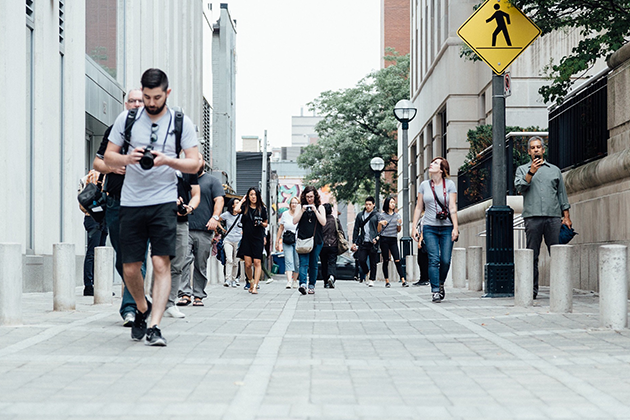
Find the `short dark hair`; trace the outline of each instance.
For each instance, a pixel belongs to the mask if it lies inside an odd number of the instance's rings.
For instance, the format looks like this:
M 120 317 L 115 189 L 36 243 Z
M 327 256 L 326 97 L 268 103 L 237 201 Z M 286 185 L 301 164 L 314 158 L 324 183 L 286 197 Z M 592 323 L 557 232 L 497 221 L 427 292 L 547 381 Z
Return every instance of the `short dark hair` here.
M 368 196 L 365 200 L 365 202 L 368 202 L 369 201 L 373 203 L 374 204 L 375 204 L 375 200 L 374 197 L 370 196 Z
M 384 201 L 382 210 L 384 211 L 382 212 L 388 213 L 391 200 L 395 200 L 395 197 L 387 197 Z
M 169 83 L 167 75 L 161 70 L 156 68 L 150 68 L 143 73 L 141 80 L 141 84 L 143 89 L 145 88 L 152 89 L 159 87 L 164 91 L 168 90 Z
M 325 213 L 327 216 L 332 214 L 332 205 L 330 203 L 327 203 L 323 204 L 325 211 Z

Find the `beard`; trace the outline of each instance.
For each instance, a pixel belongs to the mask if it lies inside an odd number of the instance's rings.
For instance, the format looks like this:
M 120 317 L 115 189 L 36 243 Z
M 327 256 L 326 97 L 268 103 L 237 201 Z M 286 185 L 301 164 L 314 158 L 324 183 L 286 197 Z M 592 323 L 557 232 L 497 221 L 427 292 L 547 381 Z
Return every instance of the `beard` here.
M 162 105 L 163 106 L 157 107 L 149 107 L 145 105 L 145 109 L 147 112 L 148 113 L 152 115 L 157 115 L 161 113 L 164 109 L 166 105 L 166 99 Z

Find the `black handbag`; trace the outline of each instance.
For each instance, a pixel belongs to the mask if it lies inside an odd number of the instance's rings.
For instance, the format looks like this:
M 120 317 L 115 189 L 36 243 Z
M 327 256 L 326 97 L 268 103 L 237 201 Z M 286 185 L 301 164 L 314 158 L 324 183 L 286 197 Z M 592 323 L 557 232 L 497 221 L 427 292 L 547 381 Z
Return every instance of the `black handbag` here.
M 97 223 L 101 223 L 105 217 L 107 198 L 106 200 L 106 195 L 102 190 L 102 183 L 104 175 L 100 173 L 97 183 L 98 184 L 88 183 L 82 191 L 78 195 L 78 200 L 80 204 Z
M 282 240 L 284 244 L 291 245 L 295 244 L 296 240 L 296 237 L 294 232 L 289 231 L 285 230 L 282 237 Z

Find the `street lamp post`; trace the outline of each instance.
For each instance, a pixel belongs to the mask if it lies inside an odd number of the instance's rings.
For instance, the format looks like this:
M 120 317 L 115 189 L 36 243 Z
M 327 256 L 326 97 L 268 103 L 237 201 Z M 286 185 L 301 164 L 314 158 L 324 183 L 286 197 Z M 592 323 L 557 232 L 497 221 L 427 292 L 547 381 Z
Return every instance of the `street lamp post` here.
M 384 168 L 384 160 L 380 157 L 374 157 L 370 162 L 370 166 L 374 173 L 375 179 L 375 203 L 377 211 L 379 210 L 380 183 L 381 174 Z
M 416 116 L 417 110 L 414 105 L 410 100 L 399 100 L 395 106 L 393 111 L 396 118 L 402 125 L 402 146 L 403 166 L 402 170 L 403 178 L 403 230 L 403 235 L 400 241 L 401 245 L 402 256 L 401 261 L 405 265 L 406 256 L 411 254 L 411 249 L 412 239 L 409 232 L 409 214 L 411 210 L 409 198 L 409 190 L 408 135 L 409 122 Z

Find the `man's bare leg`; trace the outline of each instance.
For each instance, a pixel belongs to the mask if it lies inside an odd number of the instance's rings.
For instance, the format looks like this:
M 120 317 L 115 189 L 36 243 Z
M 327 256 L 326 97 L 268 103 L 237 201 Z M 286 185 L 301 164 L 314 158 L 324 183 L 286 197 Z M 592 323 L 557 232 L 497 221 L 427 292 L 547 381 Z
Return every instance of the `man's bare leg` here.
M 152 327 L 160 324 L 167 302 L 171 287 L 171 265 L 169 256 L 152 256 L 153 270 L 153 275 L 152 306 L 151 321 L 148 327 Z
M 123 272 L 125 280 L 125 284 L 135 301 L 139 312 L 144 313 L 147 311 L 148 307 L 145 295 L 144 286 L 144 280 L 141 273 L 142 261 L 138 262 L 128 263 L 123 264 Z

